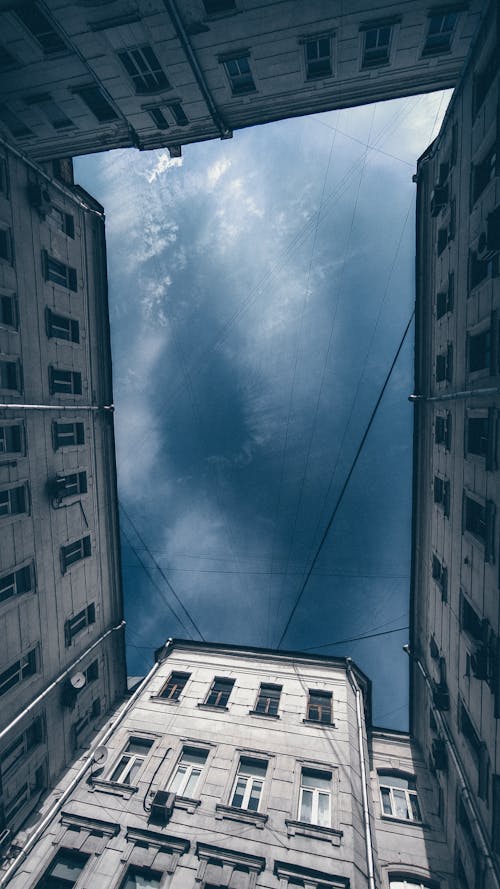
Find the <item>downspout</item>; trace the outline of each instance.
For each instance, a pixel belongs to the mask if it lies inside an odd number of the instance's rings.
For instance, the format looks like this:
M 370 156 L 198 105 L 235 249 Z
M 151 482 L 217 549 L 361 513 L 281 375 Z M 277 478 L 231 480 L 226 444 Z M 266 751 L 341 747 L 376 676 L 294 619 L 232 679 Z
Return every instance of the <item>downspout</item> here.
M 185 27 L 177 7 L 175 0 L 164 0 L 164 4 L 170 17 L 193 74 L 204 99 L 213 122 L 218 129 L 221 139 L 232 138 L 232 132 L 223 120 L 212 97 L 211 93 L 200 65 L 191 44 Z
M 93 761 L 94 753 L 98 747 L 104 745 L 121 723 L 161 664 L 163 659 L 161 655 L 136 690 L 126 702 L 114 720 L 98 734 L 85 756 L 84 761 L 67 787 L 46 814 L 34 832 L 29 838 L 18 855 L 0 878 L 0 889 L 8 884 L 45 830 L 61 809 L 76 787 Z M 168 639 L 160 654 L 164 657 L 172 643 L 172 639 Z
M 435 402 L 459 399 L 464 399 L 474 397 L 483 397 L 497 395 L 500 393 L 500 387 L 491 387 L 487 388 L 480 388 L 472 390 L 463 390 L 458 392 L 447 394 L 443 394 L 431 396 L 425 396 L 414 394 L 408 395 L 408 400 L 415 403 L 424 402 Z
M 368 802 L 367 787 L 367 780 L 364 756 L 364 749 L 363 726 L 361 706 L 361 691 L 352 670 L 352 662 L 351 658 L 346 658 L 346 669 L 348 678 L 355 695 L 356 703 L 356 711 L 359 755 L 362 790 L 362 797 L 363 817 L 365 832 L 365 842 L 369 889 L 375 889 L 374 863 L 373 846 Z
M 110 635 L 115 632 L 122 629 L 126 623 L 123 619 L 119 624 L 109 629 L 103 634 L 88 648 L 68 667 L 54 680 L 28 705 L 5 727 L 0 732 L 0 741 L 21 721 L 30 713 L 34 710 L 43 699 L 74 670 L 77 665 L 83 660 Z
M 101 406 L 91 405 L 59 405 L 55 404 L 49 405 L 19 403 L 0 403 L 0 410 L 37 410 L 74 411 L 96 411 L 103 410 L 114 411 L 114 404 Z
M 447 744 L 455 768 L 461 795 L 475 834 L 480 847 L 480 853 L 485 862 L 485 866 L 491 871 L 496 886 L 500 889 L 500 876 L 490 850 L 489 844 L 481 822 L 474 805 L 474 797 L 469 787 L 467 779 L 462 769 L 458 752 L 452 735 L 445 720 L 442 716 L 440 711 L 435 707 L 433 699 L 433 690 L 430 678 L 425 667 L 417 655 L 412 654 L 408 646 L 403 646 L 405 651 L 418 667 L 424 679 L 429 695 L 429 703 L 437 725 Z

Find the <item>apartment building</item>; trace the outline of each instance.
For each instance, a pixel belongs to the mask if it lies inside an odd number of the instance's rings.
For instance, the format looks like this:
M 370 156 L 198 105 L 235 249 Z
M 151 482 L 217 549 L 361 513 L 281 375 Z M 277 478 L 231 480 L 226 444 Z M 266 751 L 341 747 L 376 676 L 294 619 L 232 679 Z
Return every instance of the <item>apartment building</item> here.
M 500 275 L 500 167 L 499 10 L 492 2 L 483 21 L 467 65 L 453 96 L 439 136 L 418 162 L 416 332 L 412 629 L 412 729 L 439 781 L 448 840 L 454 845 L 456 886 L 467 889 L 500 885 L 500 767 L 499 736 L 500 700 L 499 591 L 499 478 L 498 421 L 500 405 Z
M 109 709 L 124 692 L 125 678 L 112 405 L 112 391 L 103 208 L 82 189 L 49 176 L 4 142 L 0 143 L 0 634 L 0 850 L 4 852 L 17 828 L 39 811 L 41 798 L 90 737 Z
M 132 0 L 29 0 L 4 0 L 0 5 L 0 128 L 33 158 L 46 160 L 128 146 L 146 149 L 165 147 L 178 157 L 182 145 L 208 139 L 231 137 L 233 130 L 275 120 L 451 87 L 456 83 L 480 17 L 482 0 L 442 3 L 411 0 L 388 2 L 325 0 Z
M 78 888 L 129 889 L 152 887 L 239 889 L 303 887 L 309 889 L 404 889 L 451 889 L 455 885 L 440 820 L 437 783 L 406 734 L 373 729 L 370 717 L 370 682 L 349 659 L 313 656 L 262 649 L 168 640 L 149 675 L 47 802 L 45 831 L 21 834 L 0 876 L 0 885 L 20 889 Z

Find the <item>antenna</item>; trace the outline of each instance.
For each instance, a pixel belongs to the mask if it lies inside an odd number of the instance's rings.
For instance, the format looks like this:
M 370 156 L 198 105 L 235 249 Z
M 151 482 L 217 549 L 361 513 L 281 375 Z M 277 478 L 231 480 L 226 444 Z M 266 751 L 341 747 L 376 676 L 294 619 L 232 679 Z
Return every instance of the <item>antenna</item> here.
M 108 756 L 108 752 L 107 748 L 103 746 L 100 746 L 95 749 L 92 759 L 92 762 L 98 765 L 103 765 L 106 761 Z
M 70 677 L 70 681 L 71 685 L 75 690 L 79 690 L 83 688 L 86 684 L 86 678 L 83 672 L 77 672 Z

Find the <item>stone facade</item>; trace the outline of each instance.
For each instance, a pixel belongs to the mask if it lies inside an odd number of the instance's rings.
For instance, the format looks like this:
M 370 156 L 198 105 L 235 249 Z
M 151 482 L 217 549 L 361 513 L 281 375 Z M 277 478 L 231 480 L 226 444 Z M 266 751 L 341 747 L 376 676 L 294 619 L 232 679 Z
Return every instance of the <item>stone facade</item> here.
M 439 778 L 447 836 L 455 851 L 456 885 L 468 889 L 500 885 L 500 755 L 498 746 L 500 706 L 499 603 L 499 480 L 498 421 L 500 405 L 499 270 L 500 240 L 500 117 L 498 5 L 492 3 L 476 39 L 467 67 L 453 97 L 439 136 L 418 163 L 414 496 L 413 618 L 412 637 L 412 730 Z
M 108 320 L 103 208 L 83 190 L 49 176 L 2 142 L 0 146 L 0 629 L 2 644 L 0 656 L 0 752 L 1 794 L 0 829 L 16 830 L 37 807 L 41 796 L 74 757 L 125 688 L 121 594 L 113 426 L 111 365 Z M 66 677 L 65 672 L 88 650 L 87 654 Z M 33 704 L 58 679 L 54 689 Z M 75 687 L 70 681 L 76 672 L 80 674 Z
M 346 4 L 339 0 L 272 0 L 109 0 L 105 2 L 52 0 L 26 2 L 0 3 L 1 54 L 0 125 L 32 157 L 43 160 L 129 146 L 147 149 L 167 146 L 173 154 L 179 154 L 182 144 L 230 136 L 233 130 L 280 119 L 455 86 L 479 19 L 481 0 L 443 4 L 406 0 L 391 3 L 360 0 Z

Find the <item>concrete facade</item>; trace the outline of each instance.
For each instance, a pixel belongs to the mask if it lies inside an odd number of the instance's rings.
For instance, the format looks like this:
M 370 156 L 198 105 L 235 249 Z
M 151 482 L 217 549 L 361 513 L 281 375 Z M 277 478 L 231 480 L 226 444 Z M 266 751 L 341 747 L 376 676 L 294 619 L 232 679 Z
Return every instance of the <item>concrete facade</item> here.
M 43 160 L 129 146 L 147 149 L 167 146 L 173 155 L 179 155 L 182 144 L 230 136 L 235 129 L 285 118 L 455 86 L 479 20 L 482 0 L 442 4 L 411 0 L 390 3 L 359 0 L 345 4 L 340 0 L 272 0 L 108 0 L 98 3 L 93 0 L 40 0 L 28 4 L 19 0 L 0 3 L 0 127 L 32 157 Z
M 286 889 L 293 886 L 321 889 L 360 889 L 366 887 L 430 886 L 451 889 L 454 884 L 437 808 L 437 785 L 407 735 L 372 729 L 370 721 L 370 683 L 349 660 L 174 640 L 158 653 L 158 663 L 129 705 L 111 720 L 110 727 L 74 767 L 45 807 L 51 821 L 32 848 L 26 845 L 28 833 L 19 835 L 17 845 L 28 853 L 0 877 L 0 885 L 20 889 L 36 889 L 57 884 L 48 878 L 61 873 L 62 861 L 73 868 L 68 887 L 102 889 L 155 886 L 181 889 L 218 887 Z M 416 799 L 411 812 L 387 814 L 381 801 L 381 787 L 407 780 Z M 375 884 L 370 884 L 365 815 L 366 811 Z M 56 802 L 65 787 L 68 796 Z
M 125 677 L 113 426 L 111 364 L 108 323 L 106 263 L 103 208 L 83 190 L 49 176 L 2 141 L 0 148 L 0 629 L 2 648 L 0 655 L 0 829 L 14 833 L 27 818 L 38 811 L 40 798 L 75 756 L 125 690 Z M 3 850 L 9 834 L 0 833 Z M 75 688 L 70 679 L 79 673 Z M 35 702 L 57 680 L 53 689 Z
M 499 738 L 500 697 L 499 596 L 499 480 L 498 421 L 500 405 L 499 323 L 500 295 L 500 112 L 499 61 L 500 55 L 498 5 L 491 4 L 474 44 L 471 57 L 453 97 L 439 136 L 418 163 L 416 332 L 412 629 L 412 729 L 439 781 L 447 836 L 454 852 L 456 886 L 473 889 L 500 885 L 500 763 Z

